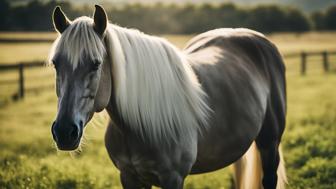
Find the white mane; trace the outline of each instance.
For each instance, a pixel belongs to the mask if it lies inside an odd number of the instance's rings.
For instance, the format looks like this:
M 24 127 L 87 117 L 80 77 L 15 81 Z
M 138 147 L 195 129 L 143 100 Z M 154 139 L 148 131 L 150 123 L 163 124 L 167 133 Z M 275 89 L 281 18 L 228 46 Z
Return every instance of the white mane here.
M 147 35 L 135 30 L 128 29 L 113 25 L 109 25 L 106 35 L 111 55 L 113 64 L 115 90 L 117 105 L 123 119 L 128 122 L 130 127 L 144 137 L 153 142 L 168 141 L 172 139 L 176 142 L 180 136 L 187 139 L 201 129 L 202 126 L 206 126 L 207 115 L 209 108 L 205 102 L 206 95 L 203 91 L 191 67 L 186 60 L 186 56 L 164 39 Z
M 54 52 L 63 47 L 65 52 L 71 52 L 67 55 L 73 64 L 74 70 L 84 55 L 89 55 L 90 58 L 103 60 L 106 52 L 111 61 L 114 83 L 114 92 L 116 97 L 117 107 L 122 118 L 132 130 L 136 132 L 145 139 L 156 144 L 160 144 L 160 142 L 173 142 L 182 139 L 188 140 L 192 136 L 200 132 L 202 128 L 206 126 L 207 115 L 210 110 L 205 101 L 206 95 L 201 88 L 197 78 L 187 60 L 184 54 L 164 39 L 144 34 L 136 30 L 123 28 L 115 25 L 109 24 L 105 34 L 105 47 L 92 28 L 92 19 L 84 17 L 75 20 L 56 42 Z

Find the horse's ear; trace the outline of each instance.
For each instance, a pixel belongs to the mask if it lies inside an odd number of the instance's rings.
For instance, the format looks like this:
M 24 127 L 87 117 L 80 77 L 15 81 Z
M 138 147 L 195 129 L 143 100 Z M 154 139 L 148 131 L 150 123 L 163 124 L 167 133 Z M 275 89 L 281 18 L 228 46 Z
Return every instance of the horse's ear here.
M 55 29 L 60 33 L 64 32 L 65 29 L 70 25 L 71 21 L 68 19 L 59 6 L 58 6 L 54 9 L 53 16 L 53 21 Z
M 103 35 L 106 29 L 108 20 L 107 17 L 105 10 L 100 6 L 99 5 L 95 5 L 94 20 L 94 29 L 99 35 Z

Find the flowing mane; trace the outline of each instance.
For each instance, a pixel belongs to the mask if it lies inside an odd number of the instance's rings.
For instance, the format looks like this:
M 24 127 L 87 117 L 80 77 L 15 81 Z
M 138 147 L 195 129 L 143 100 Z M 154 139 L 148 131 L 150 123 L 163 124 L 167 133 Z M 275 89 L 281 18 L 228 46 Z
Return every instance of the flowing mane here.
M 112 24 L 107 26 L 104 46 L 92 27 L 93 20 L 84 16 L 75 20 L 70 27 L 61 36 L 54 44 L 55 50 L 50 54 L 55 54 L 59 48 L 66 48 L 67 54 L 75 69 L 81 58 L 86 55 L 93 59 L 102 59 L 106 53 L 110 60 L 108 61 L 112 64 L 114 91 L 116 97 L 117 107 L 122 118 L 132 130 L 136 132 L 145 139 L 156 144 L 165 141 L 169 142 L 184 139 L 188 140 L 191 136 L 196 134 L 206 127 L 206 122 L 209 109 L 205 101 L 206 95 L 203 91 L 197 78 L 188 62 L 186 55 L 162 38 L 147 35 L 136 30 L 123 28 Z
M 209 108 L 205 102 L 205 95 L 192 69 L 188 63 L 185 55 L 164 39 L 144 34 L 136 30 L 128 29 L 110 24 L 106 34 L 108 49 L 112 59 L 115 90 L 117 105 L 124 120 L 128 122 L 130 126 L 142 136 L 154 142 L 170 139 L 177 140 L 179 136 L 186 138 L 198 131 L 204 126 L 206 126 L 206 120 Z

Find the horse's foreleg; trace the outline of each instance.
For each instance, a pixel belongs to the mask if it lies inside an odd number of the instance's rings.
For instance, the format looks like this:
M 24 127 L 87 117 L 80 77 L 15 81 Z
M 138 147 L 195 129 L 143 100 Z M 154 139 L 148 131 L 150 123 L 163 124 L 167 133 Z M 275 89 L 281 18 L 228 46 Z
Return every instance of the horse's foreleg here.
M 125 171 L 122 171 L 120 174 L 120 178 L 123 189 L 151 189 L 151 185 L 145 184 L 143 183 L 134 175 Z
M 160 186 L 161 184 L 162 189 L 183 189 L 183 186 L 185 177 L 181 176 L 179 173 L 175 172 L 168 172 L 170 173 L 163 174 L 159 176 L 160 182 Z

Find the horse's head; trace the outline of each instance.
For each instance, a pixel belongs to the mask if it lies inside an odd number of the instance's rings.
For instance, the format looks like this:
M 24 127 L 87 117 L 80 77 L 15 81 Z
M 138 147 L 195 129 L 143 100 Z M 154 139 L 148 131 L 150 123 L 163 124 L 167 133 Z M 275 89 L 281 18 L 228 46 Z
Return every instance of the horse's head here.
M 106 51 L 104 43 L 104 34 L 108 23 L 106 14 L 102 7 L 96 5 L 96 8 L 93 19 L 86 17 L 82 17 L 75 20 L 73 22 L 68 19 L 59 7 L 56 7 L 53 14 L 53 20 L 55 28 L 60 35 L 55 42 L 51 53 L 50 58 L 56 70 L 56 91 L 58 99 L 58 110 L 56 119 L 52 126 L 52 135 L 60 150 L 73 150 L 77 148 L 81 140 L 84 126 L 89 122 L 95 112 L 103 110 L 108 104 L 111 94 L 111 69 L 106 56 Z

